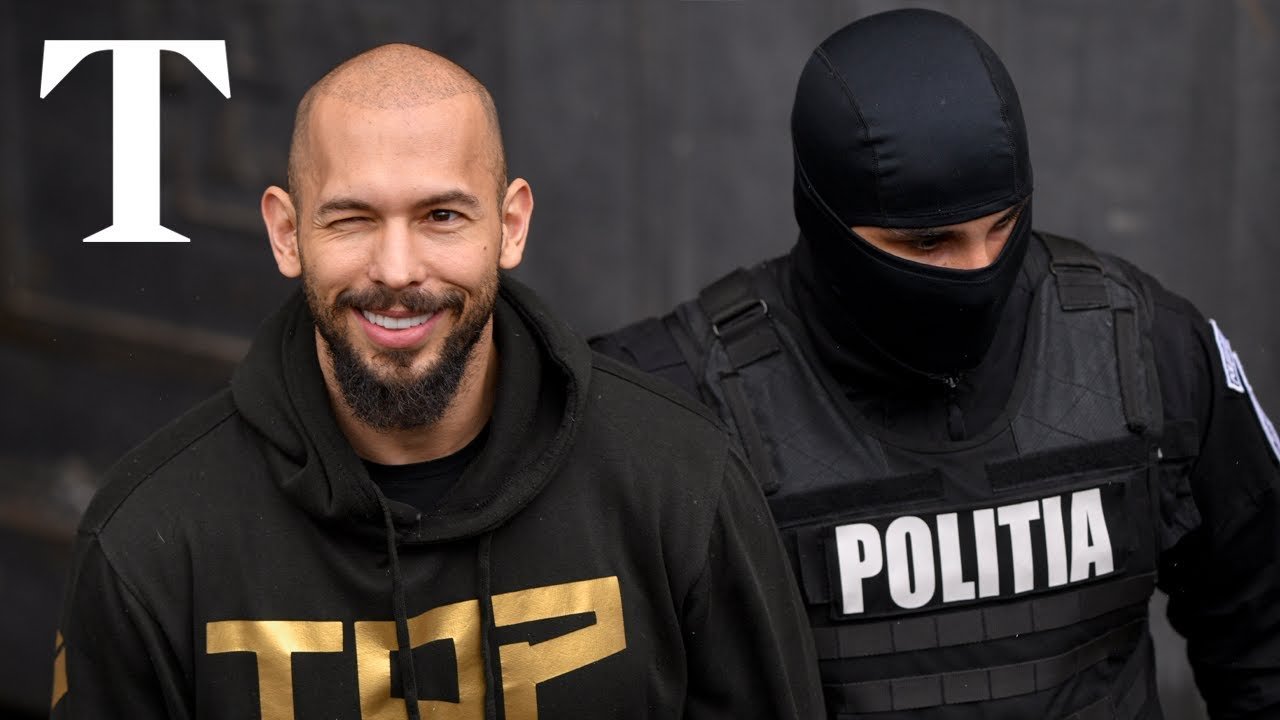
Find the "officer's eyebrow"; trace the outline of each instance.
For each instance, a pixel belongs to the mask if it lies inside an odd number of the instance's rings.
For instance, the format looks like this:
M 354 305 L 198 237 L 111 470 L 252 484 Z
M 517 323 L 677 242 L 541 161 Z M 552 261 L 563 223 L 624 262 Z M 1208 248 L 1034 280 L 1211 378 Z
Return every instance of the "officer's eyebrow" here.
M 1017 219 L 1026 206 L 1029 200 L 1025 198 L 1013 206 L 996 222 L 995 227 L 999 227 L 1009 223 Z

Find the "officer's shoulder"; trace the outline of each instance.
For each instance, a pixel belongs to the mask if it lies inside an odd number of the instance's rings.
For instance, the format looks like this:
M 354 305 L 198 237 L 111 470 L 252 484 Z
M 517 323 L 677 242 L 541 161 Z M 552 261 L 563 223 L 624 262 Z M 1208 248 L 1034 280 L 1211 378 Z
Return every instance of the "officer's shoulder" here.
M 118 516 L 149 513 L 165 500 L 155 496 L 164 494 L 164 485 L 175 478 L 182 483 L 189 474 L 184 467 L 190 463 L 194 448 L 218 443 L 216 436 L 229 432 L 239 434 L 234 421 L 237 415 L 229 389 L 224 389 L 191 409 L 158 431 L 126 454 L 106 471 L 99 489 L 81 520 L 80 529 L 81 534 L 101 534 L 112 524 L 129 524 L 129 518 L 116 523 Z M 202 463 L 216 462 L 225 464 L 237 457 L 237 453 L 227 454 L 210 448 L 207 456 L 197 459 Z M 183 490 L 199 491 L 189 486 Z
M 719 433 L 723 428 L 715 414 L 688 392 L 670 381 L 641 370 L 614 357 L 595 351 L 593 355 L 593 375 L 591 387 L 596 399 L 602 402 L 611 414 L 634 416 L 636 420 L 651 422 L 660 418 L 675 421 L 685 427 L 698 427 Z
M 693 368 L 698 363 L 696 359 L 691 363 L 667 324 L 675 318 L 675 311 L 662 318 L 650 317 L 637 321 L 611 332 L 589 338 L 588 343 L 594 351 L 647 373 L 652 373 L 692 395 L 698 395 L 698 379 Z
M 1216 367 L 1213 358 L 1216 348 L 1212 326 L 1196 306 L 1184 297 L 1168 289 L 1152 275 L 1128 260 L 1112 254 L 1099 252 L 1107 271 L 1118 276 L 1140 291 L 1151 307 L 1151 330 L 1156 364 L 1166 393 L 1177 387 L 1204 387 L 1213 386 L 1215 376 L 1223 372 Z
M 589 346 L 597 352 L 648 372 L 653 372 L 675 365 L 683 364 L 685 359 L 663 318 L 650 316 L 609 332 L 596 335 L 588 339 Z
M 1186 330 L 1199 331 L 1200 326 L 1208 326 L 1204 316 L 1194 304 L 1179 294 L 1167 288 L 1151 274 L 1138 267 L 1135 263 L 1117 255 L 1095 250 L 1103 261 L 1107 271 L 1143 290 L 1146 296 L 1151 302 L 1158 325 L 1167 329 L 1178 327 Z

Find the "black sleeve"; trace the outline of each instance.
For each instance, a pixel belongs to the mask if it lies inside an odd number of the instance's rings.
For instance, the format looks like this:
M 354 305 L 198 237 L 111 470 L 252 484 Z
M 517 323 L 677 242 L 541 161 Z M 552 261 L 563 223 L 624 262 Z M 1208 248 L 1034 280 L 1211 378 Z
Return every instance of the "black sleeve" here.
M 178 719 L 190 717 L 182 672 L 152 615 L 113 570 L 95 535 L 82 533 L 77 539 L 72 572 L 64 605 L 54 669 L 54 691 L 51 720 L 94 718 Z
M 700 396 L 695 374 L 667 326 L 668 319 L 648 318 L 608 334 L 598 335 L 589 339 L 589 344 L 595 351 L 667 380 L 695 398 Z
M 824 714 L 820 680 L 807 615 L 771 516 L 756 482 L 735 455 L 727 470 L 700 576 L 686 597 L 682 611 L 689 672 L 689 684 L 684 717 L 694 720 L 710 718 L 820 718 Z
M 1241 392 L 1228 386 L 1227 369 L 1234 367 L 1235 357 L 1222 357 L 1213 327 L 1188 303 L 1157 287 L 1153 340 L 1165 409 L 1166 437 L 1190 436 L 1189 452 L 1177 452 L 1177 442 L 1170 441 L 1163 475 L 1165 552 L 1161 555 L 1160 586 L 1170 595 L 1169 616 L 1172 626 L 1186 637 L 1189 657 L 1199 687 L 1213 719 L 1280 717 L 1280 469 L 1263 427 L 1265 416 L 1246 387 Z

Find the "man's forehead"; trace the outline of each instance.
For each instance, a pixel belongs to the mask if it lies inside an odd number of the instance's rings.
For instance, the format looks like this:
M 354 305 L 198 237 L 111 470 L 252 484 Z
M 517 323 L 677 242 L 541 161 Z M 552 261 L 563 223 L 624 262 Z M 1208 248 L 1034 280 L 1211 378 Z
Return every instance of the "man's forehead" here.
M 365 153 L 400 156 L 433 154 L 442 162 L 462 157 L 471 158 L 485 151 L 480 109 L 474 95 L 466 94 L 440 100 L 434 103 L 404 108 L 370 108 L 348 103 L 338 98 L 318 99 L 305 137 L 306 149 L 316 170 L 339 159 L 345 161 L 370 161 L 377 157 L 361 157 Z
M 406 108 L 362 108 L 333 97 L 316 101 L 306 143 L 310 162 L 306 165 L 311 206 L 316 214 L 336 200 L 349 205 L 356 201 L 371 207 L 387 208 L 421 204 L 421 198 L 434 198 L 452 192 L 468 197 L 485 196 L 491 178 L 482 159 L 486 154 L 483 123 L 478 121 L 474 99 L 457 96 L 429 105 Z

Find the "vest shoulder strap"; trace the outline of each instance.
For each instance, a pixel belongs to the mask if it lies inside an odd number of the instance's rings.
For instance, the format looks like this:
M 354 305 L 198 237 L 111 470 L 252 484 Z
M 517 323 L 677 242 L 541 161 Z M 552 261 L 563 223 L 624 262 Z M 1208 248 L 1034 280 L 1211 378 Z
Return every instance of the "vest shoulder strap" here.
M 1142 433 L 1158 419 L 1153 416 L 1156 404 L 1153 400 L 1154 389 L 1143 368 L 1145 319 L 1138 316 L 1138 308 L 1123 302 L 1118 305 L 1111 303 L 1107 282 L 1108 273 L 1103 261 L 1092 249 L 1077 241 L 1050 233 L 1038 232 L 1050 256 L 1050 269 L 1056 280 L 1060 307 L 1065 312 L 1111 309 L 1114 315 L 1116 353 L 1123 407 L 1128 426 L 1134 433 Z M 1127 276 L 1115 279 L 1128 287 Z
M 1091 249 L 1077 241 L 1049 233 L 1039 232 L 1050 256 L 1050 268 L 1057 281 L 1060 307 L 1065 311 L 1104 309 L 1110 307 L 1102 262 Z
M 740 268 L 714 282 L 699 293 L 698 304 L 710 323 L 714 335 L 720 339 L 735 370 L 771 356 L 781 351 L 781 345 L 770 320 L 768 305 L 753 285 L 749 272 Z
M 782 346 L 770 319 L 768 305 L 753 286 L 749 272 L 740 268 L 711 284 L 699 293 L 698 305 L 707 318 L 714 336 L 723 346 L 732 369 L 719 375 L 725 400 L 750 465 L 765 494 L 774 494 L 780 486 L 765 439 L 755 421 L 739 370 L 754 363 L 780 353 Z

